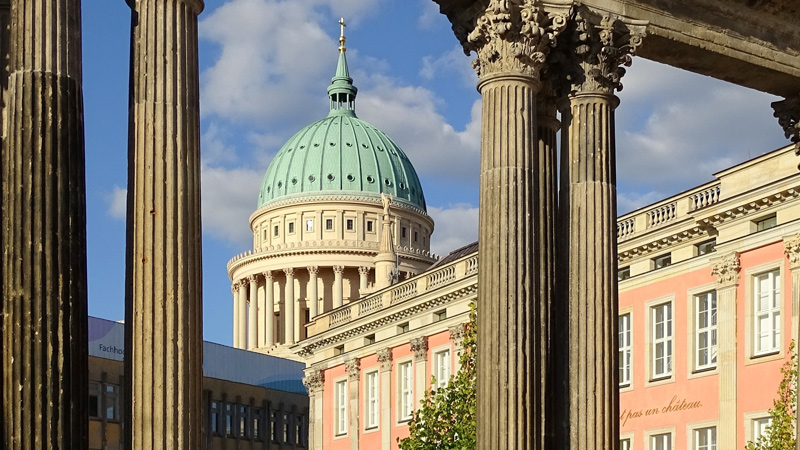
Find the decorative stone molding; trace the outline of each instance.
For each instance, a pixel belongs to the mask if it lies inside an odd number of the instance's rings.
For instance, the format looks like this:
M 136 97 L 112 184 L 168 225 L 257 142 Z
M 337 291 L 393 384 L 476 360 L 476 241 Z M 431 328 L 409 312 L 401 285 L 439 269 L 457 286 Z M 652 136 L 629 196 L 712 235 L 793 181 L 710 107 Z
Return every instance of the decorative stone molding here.
M 318 273 L 319 267 L 317 266 L 308 266 L 307 268 L 308 274 L 316 276 Z
M 786 138 L 799 146 L 796 151 L 800 154 L 800 93 L 796 96 L 772 103 L 771 105 L 774 111 L 774 116 L 778 119 L 779 125 L 783 128 Z
M 389 371 L 392 369 L 392 365 L 393 357 L 391 348 L 385 348 L 377 351 L 377 359 L 379 363 L 382 371 Z
M 739 254 L 738 252 L 733 252 L 717 258 L 712 259 L 712 275 L 717 276 L 717 282 L 720 288 L 738 286 L 739 274 L 741 268 Z
M 356 358 L 345 361 L 345 367 L 348 374 L 349 381 L 358 381 L 360 378 L 360 360 Z
M 273 272 L 271 271 L 263 271 L 262 274 L 267 282 L 271 282 L 273 279 Z
M 410 342 L 411 348 L 414 353 L 416 361 L 422 361 L 427 360 L 428 340 L 427 336 L 420 336 L 422 337 L 413 338 Z
M 231 286 L 231 290 L 232 294 L 236 295 L 238 292 L 239 286 L 239 282 L 233 282 Z
M 359 274 L 363 276 L 369 275 L 369 273 L 371 269 L 370 267 L 362 266 L 363 267 L 359 267 L 358 270 Z
M 451 326 L 448 330 L 450 335 L 450 339 L 454 342 L 454 345 L 458 348 L 463 348 L 463 342 L 465 335 L 465 324 L 456 324 L 458 325 Z
M 567 19 L 566 13 L 548 14 L 539 3 L 533 0 L 490 0 L 486 9 L 470 9 L 453 22 L 454 32 L 461 42 L 466 54 L 474 52 L 478 55 L 473 65 L 479 77 L 484 78 L 498 74 L 515 74 L 528 76 L 537 79 L 556 37 L 566 27 Z
M 243 278 L 238 281 L 239 287 L 241 289 L 247 288 L 249 283 L 247 279 L 245 278 Z
M 341 275 L 345 269 L 344 266 L 333 266 L 333 272 L 338 275 Z
M 608 14 L 598 15 L 583 7 L 579 7 L 551 58 L 555 73 L 559 73 L 561 77 L 560 89 L 562 95 L 577 92 L 599 92 L 610 94 L 622 90 L 621 79 L 625 73 L 624 66 L 631 66 L 632 57 L 643 42 L 647 22 L 624 22 L 616 17 Z
M 796 269 L 800 268 L 800 233 L 793 236 L 784 238 L 784 246 L 785 252 L 789 259 L 791 269 Z
M 324 385 L 324 372 L 318 369 L 314 369 L 309 373 L 307 373 L 303 380 L 303 384 L 307 389 L 310 396 L 317 394 L 322 392 Z
M 254 274 L 247 276 L 249 283 L 257 283 L 258 281 L 258 275 Z
M 283 270 L 287 277 L 293 277 L 294 275 L 294 268 L 284 268 Z

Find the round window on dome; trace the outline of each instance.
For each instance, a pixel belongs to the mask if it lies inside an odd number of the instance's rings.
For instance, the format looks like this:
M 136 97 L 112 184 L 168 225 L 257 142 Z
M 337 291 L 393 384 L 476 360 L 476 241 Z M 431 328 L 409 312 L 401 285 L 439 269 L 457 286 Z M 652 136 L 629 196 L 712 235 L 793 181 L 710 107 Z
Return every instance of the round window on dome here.
M 367 147 L 368 149 L 368 145 L 366 143 L 362 143 L 362 147 L 366 149 Z
M 403 184 L 402 181 L 399 185 L 399 188 L 402 190 L 406 189 L 405 188 L 404 182 Z
M 372 176 L 367 176 L 366 178 L 367 182 L 372 183 L 374 183 L 375 180 L 374 179 Z
M 313 183 L 315 181 L 315 177 L 313 175 L 309 175 L 308 180 Z
M 268 194 L 271 190 L 271 187 L 268 186 L 266 190 Z
M 346 146 L 351 147 L 352 145 L 352 143 L 348 142 L 347 141 Z
M 391 186 L 391 182 L 388 178 L 384 180 L 385 185 L 387 186 Z
M 334 142 L 330 142 L 329 145 L 331 146 L 335 146 L 335 143 Z
M 291 181 L 293 185 L 297 184 L 297 180 L 298 182 L 297 178 L 293 178 Z
M 333 181 L 335 178 L 336 177 L 332 174 L 328 174 L 327 177 L 327 178 L 329 181 Z
M 277 185 L 279 189 L 280 188 L 282 187 L 282 183 L 280 180 Z
M 355 178 L 352 174 L 348 174 L 347 176 L 347 180 L 351 182 L 352 182 L 356 179 Z
M 378 145 L 377 150 L 382 151 L 383 151 L 383 149 L 380 145 L 379 147 Z

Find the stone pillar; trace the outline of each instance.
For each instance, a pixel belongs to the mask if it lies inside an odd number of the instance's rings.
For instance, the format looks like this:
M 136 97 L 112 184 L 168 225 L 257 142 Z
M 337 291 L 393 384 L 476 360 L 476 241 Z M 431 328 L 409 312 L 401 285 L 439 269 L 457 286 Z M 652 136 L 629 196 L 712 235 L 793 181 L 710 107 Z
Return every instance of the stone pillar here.
M 785 252 L 788 256 L 791 273 L 791 298 L 792 302 L 791 323 L 791 338 L 796 344 L 800 342 L 800 234 L 788 237 L 784 237 L 784 242 Z M 800 417 L 798 417 L 795 429 L 800 425 Z M 800 450 L 800 440 L 798 440 L 796 449 Z M 798 399 L 800 399 L 800 391 L 797 392 Z
M 360 408 L 359 392 L 360 382 L 360 359 L 350 359 L 345 362 L 346 370 L 348 374 L 348 385 L 349 403 L 348 407 L 349 421 L 349 428 L 348 433 L 351 450 L 359 450 Z
M 8 62 L 10 77 L 1 81 L 7 87 L 4 132 L 0 164 L 2 233 L 0 299 L 2 339 L 0 380 L 3 394 L 0 415 L 0 447 L 5 449 L 88 448 L 88 383 L 86 377 L 88 362 L 85 171 L 81 47 L 81 0 L 12 1 L 10 13 L 10 34 L 5 28 L 8 24 L 8 1 L 1 2 L 3 70 Z M 10 59 L 4 51 L 10 48 Z
M 231 286 L 232 295 L 233 299 L 233 339 L 232 344 L 234 348 L 240 348 L 239 339 L 239 313 L 238 290 L 239 282 L 234 282 Z
M 454 344 L 454 361 L 452 374 L 455 374 L 459 372 L 461 368 L 461 359 L 460 357 L 464 350 L 463 341 L 465 334 L 465 328 L 464 324 L 457 324 L 449 328 L 449 335 Z
M 241 279 L 239 283 L 238 310 L 239 324 L 238 330 L 239 334 L 239 344 L 238 348 L 243 349 L 248 349 L 247 340 L 247 331 L 248 327 L 247 316 L 247 306 L 248 284 L 246 279 Z
M 306 374 L 303 382 L 308 391 L 309 399 L 309 426 L 308 435 L 309 439 L 308 446 L 310 450 L 322 450 L 323 440 L 323 428 L 322 424 L 324 411 L 323 408 L 324 376 L 324 371 L 317 369 L 311 368 L 306 370 Z
M 319 298 L 318 297 L 318 266 L 308 266 L 307 268 L 309 275 L 309 280 L 307 301 L 309 305 L 309 314 L 310 320 L 314 320 L 318 313 Z
M 275 336 L 274 327 L 275 321 L 274 298 L 274 283 L 272 271 L 265 271 L 263 273 L 265 280 L 265 347 L 269 348 L 273 346 L 275 342 Z
M 2 143 L 6 138 L 5 133 L 6 101 L 8 87 L 9 69 L 10 25 L 11 20 L 10 7 L 10 0 L 0 0 L 0 133 L 2 141 L 0 141 L 0 345 L 5 344 L 3 336 L 3 308 L 5 293 L 3 280 L 4 272 L 4 259 L 3 254 L 5 246 L 3 235 L 4 226 L 2 224 L 3 219 L 8 213 L 5 209 L 3 179 L 7 148 Z M 6 387 L 3 382 L 4 364 L 4 352 L 0 349 L 0 386 Z M 4 419 L 0 418 L 0 444 L 6 443 Z M 3 409 L 0 413 L 5 414 Z
M 360 277 L 360 292 L 361 292 L 365 291 L 368 287 L 368 277 L 370 270 L 371 269 L 368 267 L 363 266 L 358 268 L 359 273 Z
M 415 381 L 414 385 L 415 393 L 415 398 L 414 411 L 418 408 L 419 403 L 424 397 L 424 392 L 430 385 L 430 380 L 427 376 L 428 340 L 427 336 L 421 336 L 410 341 L 411 350 L 414 352 Z
M 541 376 L 546 355 L 540 353 L 547 330 L 543 330 L 540 305 L 552 302 L 552 280 L 542 280 L 553 272 L 544 269 L 553 265 L 553 207 L 551 196 L 555 189 L 552 163 L 538 151 L 536 97 L 541 88 L 539 73 L 555 37 L 566 24 L 566 14 L 548 16 L 537 3 L 491 0 L 487 8 L 478 12 L 478 17 L 463 17 L 464 23 L 454 23 L 453 27 L 466 50 L 478 53 L 474 64 L 479 76 L 478 89 L 482 96 L 482 110 L 479 251 L 481 260 L 478 277 L 478 296 L 481 300 L 478 323 L 477 449 L 541 449 L 544 426 L 543 383 Z M 468 34 L 459 34 L 474 27 Z
M 257 316 L 256 325 L 258 330 L 257 337 L 257 346 L 262 349 L 266 344 L 266 313 L 265 290 L 259 291 L 257 283 L 256 287 L 257 307 Z
M 568 361 L 554 362 L 554 369 L 567 373 L 555 375 L 553 379 L 564 379 L 568 385 L 559 387 L 569 392 L 554 392 L 557 398 L 569 398 L 568 411 L 554 412 L 559 430 L 554 435 L 569 438 L 569 443 L 556 440 L 555 446 L 586 450 L 616 448 L 619 444 L 618 347 L 618 302 L 616 230 L 616 192 L 614 111 L 619 102 L 613 91 L 622 87 L 619 81 L 625 71 L 619 65 L 629 65 L 632 51 L 641 43 L 643 29 L 633 33 L 624 24 L 610 17 L 598 17 L 580 8 L 559 43 L 556 53 L 564 65 L 555 68 L 563 81 L 561 88 L 566 96 L 561 104 L 562 131 L 561 198 L 559 205 L 559 253 L 564 255 L 559 272 L 564 275 L 557 314 L 555 330 L 564 330 L 554 347 L 568 349 Z
M 284 343 L 290 345 L 295 343 L 294 326 L 294 317 L 295 313 L 294 308 L 295 301 L 294 296 L 294 268 L 288 268 L 284 270 L 286 278 L 285 283 L 285 289 L 284 304 L 285 314 L 283 318 L 284 322 Z
M 385 450 L 391 449 L 392 442 L 391 438 L 392 424 L 392 420 L 391 415 L 393 408 L 391 400 L 392 387 L 392 378 L 391 376 L 393 364 L 392 352 L 390 348 L 384 348 L 377 351 L 377 359 L 380 365 L 380 408 L 381 448 Z
M 344 266 L 333 266 L 334 275 L 333 298 L 333 309 L 343 306 L 343 286 L 342 275 L 344 270 Z
M 736 430 L 738 426 L 737 395 L 737 292 L 740 270 L 739 253 L 733 252 L 726 255 L 712 259 L 712 273 L 717 279 L 717 357 L 719 400 L 719 430 Z M 718 433 L 717 450 L 734 450 L 739 448 L 737 441 L 737 433 Z
M 252 350 L 258 347 L 257 337 L 258 335 L 258 326 L 257 328 L 258 320 L 258 280 L 256 275 L 251 275 L 248 277 L 249 283 L 249 301 L 248 324 L 248 344 L 247 348 Z
M 129 159 L 126 292 L 126 379 L 129 383 L 125 431 L 127 448 L 161 450 L 199 449 L 202 444 L 202 321 L 202 254 L 201 237 L 199 87 L 197 17 L 204 7 L 203 0 L 128 0 L 132 8 L 130 100 L 129 111 Z

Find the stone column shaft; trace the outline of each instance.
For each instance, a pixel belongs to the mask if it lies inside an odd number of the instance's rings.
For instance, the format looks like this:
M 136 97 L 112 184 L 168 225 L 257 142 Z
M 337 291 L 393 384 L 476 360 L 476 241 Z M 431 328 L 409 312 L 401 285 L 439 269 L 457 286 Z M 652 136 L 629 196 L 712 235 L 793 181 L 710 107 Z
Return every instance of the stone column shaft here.
M 249 301 L 248 324 L 248 344 L 247 348 L 252 350 L 258 347 L 258 343 L 257 339 L 258 333 L 258 287 L 258 281 L 256 275 L 249 276 Z
M 238 301 L 238 323 L 239 344 L 238 348 L 243 349 L 248 349 L 247 336 L 248 325 L 247 316 L 248 309 L 247 300 L 247 280 L 242 278 L 239 282 Z
M 38 1 L 13 1 L 10 11 L 10 33 L 4 28 L 9 25 L 8 2 L 1 2 L 3 87 L 7 86 L 3 143 L 0 164 L 1 232 L 0 321 L 0 381 L 3 389 L 0 421 L 0 447 L 10 450 L 88 448 L 88 356 L 85 167 L 81 51 L 81 0 L 42 0 Z M 10 60 L 5 57 L 10 47 Z
M 361 291 L 363 291 L 367 289 L 368 285 L 368 277 L 370 269 L 369 267 L 359 267 L 360 285 L 359 284 L 360 290 Z
M 344 268 L 343 266 L 333 266 L 334 275 L 333 298 L 333 309 L 343 306 L 343 283 L 342 276 Z
M 294 282 L 293 269 L 283 269 L 286 275 L 285 286 L 284 308 L 286 313 L 283 318 L 285 335 L 284 344 L 295 344 L 294 324 L 295 318 L 294 320 L 295 313 L 294 308 L 295 304 L 294 291 Z
M 311 450 L 322 450 L 323 439 L 322 441 L 323 428 L 322 424 L 324 411 L 323 404 L 324 371 L 317 369 L 307 369 L 308 371 L 303 381 L 308 391 L 309 397 L 309 426 L 308 437 L 309 435 L 308 448 Z
M 265 310 L 266 312 L 265 296 L 263 291 L 259 292 L 257 283 L 256 287 L 257 309 L 257 327 L 258 331 L 257 340 L 257 347 L 265 347 L 266 341 L 266 332 L 265 328 L 266 324 L 266 317 Z
M 800 233 L 796 235 L 784 238 L 784 249 L 788 257 L 791 273 L 791 299 L 792 303 L 791 322 L 791 338 L 796 344 L 800 343 Z M 800 426 L 800 415 L 796 419 L 795 430 Z M 800 440 L 797 440 L 797 450 L 800 450 Z M 800 399 L 800 390 L 798 390 L 796 400 Z M 800 358 L 800 352 L 798 352 L 798 358 Z M 795 350 L 797 353 L 797 346 Z
M 239 348 L 239 313 L 238 290 L 238 283 L 234 283 L 232 286 L 233 306 L 233 337 L 232 344 L 234 348 Z
M 390 348 L 384 348 L 377 351 L 377 358 L 380 365 L 380 416 L 381 438 L 381 449 L 386 450 L 391 449 L 392 442 L 391 438 L 392 426 L 392 419 L 391 415 L 393 408 L 391 400 L 392 386 L 392 376 L 393 356 Z
M 348 375 L 348 411 L 349 419 L 348 424 L 349 426 L 348 433 L 351 450 L 359 450 L 360 410 L 360 398 L 359 394 L 360 382 L 360 362 L 357 358 L 345 362 Z
M 309 316 L 312 321 L 318 314 L 318 305 L 319 301 L 318 296 L 318 266 L 309 266 L 307 269 L 309 273 L 308 299 L 309 307 Z
M 430 387 L 430 381 L 427 376 L 427 366 L 428 342 L 427 337 L 424 336 L 410 340 L 411 348 L 414 353 L 415 382 L 414 385 L 414 410 L 424 397 L 424 393 Z
M 737 397 L 737 340 L 736 336 L 737 322 L 737 294 L 740 266 L 739 255 L 735 252 L 712 259 L 712 274 L 717 277 L 717 356 L 719 400 L 719 430 L 736 430 L 738 426 Z M 737 442 L 737 433 L 718 433 L 717 450 L 734 450 L 739 448 Z
M 203 0 L 132 0 L 127 3 L 132 7 L 131 86 L 129 113 L 129 157 L 126 289 L 126 405 L 125 446 L 135 450 L 194 450 L 202 447 L 202 290 L 199 89 L 197 15 L 203 10 Z
M 265 334 L 266 342 L 265 340 L 266 347 L 270 347 L 275 344 L 274 337 L 274 324 L 275 320 L 274 301 L 274 288 L 272 272 L 269 271 L 264 273 L 265 281 L 265 304 L 266 308 L 265 315 Z

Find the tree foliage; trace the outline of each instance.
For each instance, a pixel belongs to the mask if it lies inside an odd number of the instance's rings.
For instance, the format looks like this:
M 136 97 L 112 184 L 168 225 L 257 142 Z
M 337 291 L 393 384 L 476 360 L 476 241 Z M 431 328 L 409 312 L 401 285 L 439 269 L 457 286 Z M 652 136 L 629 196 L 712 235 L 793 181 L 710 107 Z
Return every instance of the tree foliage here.
M 793 341 L 789 348 L 789 358 L 780 370 L 784 377 L 779 385 L 777 398 L 773 402 L 773 408 L 769 410 L 772 422 L 761 437 L 754 442 L 748 442 L 745 450 L 795 450 L 796 443 L 795 430 L 797 391 L 797 384 L 798 366 L 795 349 L 795 345 Z
M 474 450 L 476 446 L 476 333 L 476 311 L 473 303 L 469 322 L 465 327 L 463 350 L 459 357 L 461 368 L 457 373 L 451 376 L 450 381 L 446 386 L 439 389 L 432 388 L 426 391 L 424 397 L 409 423 L 409 437 L 399 442 L 400 450 Z

